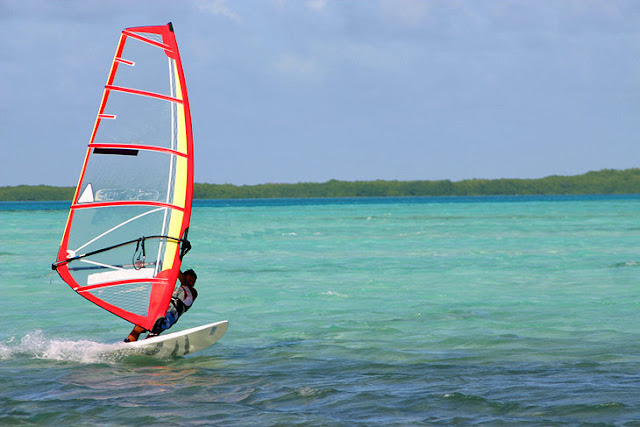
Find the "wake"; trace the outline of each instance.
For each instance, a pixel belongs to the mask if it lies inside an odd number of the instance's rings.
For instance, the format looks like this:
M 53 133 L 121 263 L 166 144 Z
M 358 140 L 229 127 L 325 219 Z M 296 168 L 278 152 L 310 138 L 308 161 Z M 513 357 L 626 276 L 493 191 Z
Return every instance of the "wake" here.
M 40 329 L 19 338 L 13 337 L 0 343 L 0 361 L 16 359 L 35 359 L 70 362 L 87 364 L 104 363 L 115 363 L 119 359 L 116 352 L 122 345 L 121 343 L 107 344 L 86 340 L 66 340 L 46 337 Z

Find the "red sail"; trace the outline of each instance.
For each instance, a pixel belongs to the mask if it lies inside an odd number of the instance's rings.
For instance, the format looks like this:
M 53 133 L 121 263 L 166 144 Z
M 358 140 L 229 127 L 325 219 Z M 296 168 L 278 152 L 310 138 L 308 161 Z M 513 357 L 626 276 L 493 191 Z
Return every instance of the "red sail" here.
M 60 247 L 54 266 L 64 281 L 82 296 L 123 319 L 150 329 L 157 318 L 165 314 L 176 282 L 181 263 L 180 253 L 190 221 L 193 184 L 193 145 L 190 113 L 183 70 L 172 25 L 127 28 L 122 32 L 107 81 Z

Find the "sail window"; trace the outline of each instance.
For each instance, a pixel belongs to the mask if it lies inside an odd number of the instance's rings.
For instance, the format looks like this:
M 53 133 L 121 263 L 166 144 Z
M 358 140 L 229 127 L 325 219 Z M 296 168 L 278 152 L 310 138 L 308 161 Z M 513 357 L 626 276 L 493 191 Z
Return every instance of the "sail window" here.
M 92 203 L 94 202 L 94 198 L 92 185 L 93 184 L 89 183 L 78 200 L 78 203 Z

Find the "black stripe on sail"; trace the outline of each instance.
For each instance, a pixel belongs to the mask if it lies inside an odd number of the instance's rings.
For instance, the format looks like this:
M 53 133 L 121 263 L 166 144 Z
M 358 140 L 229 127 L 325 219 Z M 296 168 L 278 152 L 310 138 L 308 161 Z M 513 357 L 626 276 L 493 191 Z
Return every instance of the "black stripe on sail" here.
M 114 148 L 94 148 L 93 153 L 96 154 L 107 154 L 116 155 L 137 156 L 139 151 L 139 150 L 132 149 Z

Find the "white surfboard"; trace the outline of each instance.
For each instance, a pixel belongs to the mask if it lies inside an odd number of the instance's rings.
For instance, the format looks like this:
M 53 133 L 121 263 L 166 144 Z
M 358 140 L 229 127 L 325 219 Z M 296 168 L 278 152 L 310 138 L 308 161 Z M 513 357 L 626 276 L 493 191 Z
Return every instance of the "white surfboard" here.
M 224 320 L 176 332 L 144 339 L 129 343 L 123 343 L 118 352 L 125 354 L 136 354 L 164 358 L 176 356 L 182 356 L 202 350 L 210 346 L 219 340 L 227 330 L 228 326 L 228 321 Z

